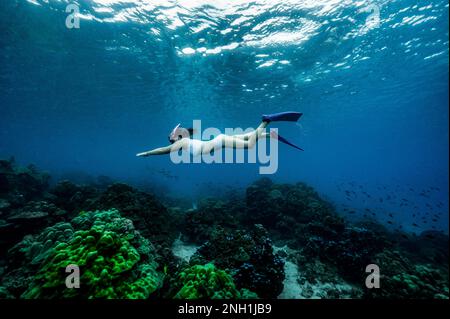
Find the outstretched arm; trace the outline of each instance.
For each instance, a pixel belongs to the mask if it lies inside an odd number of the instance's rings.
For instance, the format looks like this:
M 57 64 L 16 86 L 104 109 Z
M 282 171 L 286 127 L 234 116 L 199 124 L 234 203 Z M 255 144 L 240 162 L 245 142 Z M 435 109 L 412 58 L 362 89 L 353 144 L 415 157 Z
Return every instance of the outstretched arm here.
M 184 138 L 180 140 L 171 145 L 154 149 L 149 151 L 136 154 L 136 156 L 141 157 L 145 157 L 153 155 L 161 155 L 168 154 L 174 151 L 178 151 L 179 149 L 188 145 L 190 139 Z
M 136 156 L 140 157 L 144 157 L 154 155 L 160 155 L 169 154 L 171 151 L 171 144 L 170 146 L 162 147 L 154 149 L 149 151 L 136 154 Z

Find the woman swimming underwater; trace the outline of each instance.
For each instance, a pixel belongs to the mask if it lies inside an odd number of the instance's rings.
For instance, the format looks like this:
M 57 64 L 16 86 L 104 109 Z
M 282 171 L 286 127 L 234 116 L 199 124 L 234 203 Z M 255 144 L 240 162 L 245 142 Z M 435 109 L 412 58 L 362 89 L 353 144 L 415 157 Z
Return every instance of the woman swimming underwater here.
M 146 152 L 138 153 L 136 156 L 142 157 L 147 156 L 168 154 L 172 152 L 177 152 L 181 149 L 188 150 L 195 156 L 202 154 L 209 154 L 213 151 L 225 148 L 241 149 L 254 147 L 258 139 L 263 138 L 274 138 L 286 144 L 303 151 L 301 148 L 291 143 L 272 130 L 268 133 L 264 132 L 266 127 L 270 122 L 281 121 L 285 121 L 296 122 L 302 115 L 302 113 L 294 112 L 283 112 L 274 114 L 262 116 L 262 122 L 255 131 L 244 134 L 230 135 L 220 134 L 211 140 L 207 141 L 198 140 L 191 138 L 194 130 L 182 128 L 179 123 L 169 135 L 169 141 L 171 145 L 154 149 Z

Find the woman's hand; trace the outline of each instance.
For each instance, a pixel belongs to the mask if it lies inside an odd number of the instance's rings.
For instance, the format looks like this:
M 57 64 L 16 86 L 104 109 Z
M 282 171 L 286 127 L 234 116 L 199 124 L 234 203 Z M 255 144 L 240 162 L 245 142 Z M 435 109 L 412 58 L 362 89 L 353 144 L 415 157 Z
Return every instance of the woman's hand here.
M 173 147 L 174 146 L 170 145 L 169 146 L 158 148 L 149 151 L 136 154 L 137 157 L 145 157 L 153 155 L 159 155 L 168 154 L 172 151 Z

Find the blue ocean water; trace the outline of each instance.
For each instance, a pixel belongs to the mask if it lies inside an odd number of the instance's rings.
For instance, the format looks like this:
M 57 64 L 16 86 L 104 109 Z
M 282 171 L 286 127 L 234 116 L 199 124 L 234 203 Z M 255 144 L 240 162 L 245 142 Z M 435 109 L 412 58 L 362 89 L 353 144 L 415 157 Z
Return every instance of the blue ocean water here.
M 426 212 L 442 214 L 434 226 L 438 229 L 448 229 L 448 38 L 448 1 L 400 1 L 201 0 L 164 1 L 98 0 L 87 1 L 53 0 L 9 0 L 0 3 L 0 157 L 14 156 L 20 163 L 32 163 L 52 173 L 55 179 L 69 176 L 80 179 L 103 174 L 136 185 L 152 187 L 161 192 L 195 198 L 220 193 L 231 187 L 244 187 L 260 177 L 258 164 L 173 164 L 167 156 L 136 158 L 136 153 L 169 144 L 166 136 L 177 123 L 189 127 L 194 119 L 202 120 L 202 127 L 233 128 L 257 127 L 262 114 L 293 110 L 305 113 L 298 124 L 282 123 L 276 126 L 281 134 L 305 149 L 303 153 L 280 144 L 278 171 L 269 177 L 280 182 L 303 181 L 311 185 L 340 209 L 347 208 L 361 211 L 368 207 L 383 221 L 388 211 L 395 216 L 395 223 L 411 231 L 411 224 Z M 79 9 L 79 28 L 67 28 L 67 4 L 76 4 Z M 346 196 L 346 191 L 355 191 L 357 195 Z M 408 206 L 401 205 L 402 197 L 409 202 Z M 394 194 L 397 200 L 385 200 Z M 360 195 L 363 190 L 371 197 Z

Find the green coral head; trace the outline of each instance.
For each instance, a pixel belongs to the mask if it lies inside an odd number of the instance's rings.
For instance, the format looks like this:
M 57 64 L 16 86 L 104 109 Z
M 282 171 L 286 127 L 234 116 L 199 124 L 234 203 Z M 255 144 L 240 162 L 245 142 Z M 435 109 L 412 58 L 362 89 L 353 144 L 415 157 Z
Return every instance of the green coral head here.
M 142 264 L 140 252 L 145 251 L 151 253 L 149 249 L 141 249 L 150 243 L 141 237 L 130 236 L 134 231 L 129 220 L 121 217 L 119 211 L 114 209 L 107 211 L 86 212 L 81 216 L 74 218 L 73 222 L 84 227 L 91 224 L 90 228 L 75 231 L 71 239 L 65 243 L 59 243 L 53 248 L 53 253 L 46 261 L 28 289 L 21 297 L 28 298 L 70 298 L 74 297 L 89 298 L 148 298 L 150 294 L 160 287 L 163 275 L 156 271 L 157 264 L 147 257 L 147 261 Z M 77 265 L 80 269 L 80 289 L 68 289 L 65 285 L 66 274 L 65 269 L 70 264 Z
M 206 298 L 211 299 L 230 299 L 251 298 L 257 298 L 257 295 L 245 289 L 240 291 L 236 287 L 233 278 L 228 273 L 223 270 L 216 268 L 212 262 L 204 265 L 194 265 L 183 270 L 179 275 L 179 280 L 182 286 L 173 298 L 180 299 L 202 299 Z

